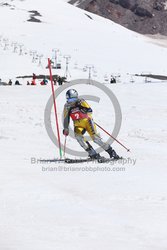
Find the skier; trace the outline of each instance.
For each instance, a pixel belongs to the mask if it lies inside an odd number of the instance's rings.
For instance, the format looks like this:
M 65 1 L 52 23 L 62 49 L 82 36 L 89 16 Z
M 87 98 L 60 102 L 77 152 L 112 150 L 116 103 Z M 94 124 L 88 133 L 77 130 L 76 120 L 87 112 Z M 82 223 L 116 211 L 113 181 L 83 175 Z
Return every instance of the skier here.
M 42 85 L 47 85 L 48 81 L 45 77 L 44 78 L 40 83 Z
M 12 85 L 12 81 L 13 80 L 9 79 L 8 85 Z
M 21 85 L 19 81 L 17 79 L 15 82 L 15 85 Z
M 35 73 L 33 73 L 32 78 L 31 85 L 36 85 L 36 81 L 37 77 Z
M 85 100 L 78 97 L 78 92 L 74 89 L 69 89 L 66 93 L 66 97 L 67 101 L 65 105 L 64 106 L 64 125 L 63 134 L 68 137 L 69 131 L 69 126 L 70 118 L 72 118 L 74 125 L 74 131 L 75 137 L 78 142 L 83 149 L 88 152 L 89 157 L 93 159 L 98 159 L 101 157 L 93 148 L 90 144 L 90 143 L 84 140 L 84 136 L 83 136 L 85 132 L 88 132 L 93 141 L 101 147 L 109 154 L 110 158 L 116 159 L 120 158 L 110 145 L 104 142 L 103 141 L 97 133 L 96 126 L 94 123 L 92 116 L 92 110 L 88 103 Z

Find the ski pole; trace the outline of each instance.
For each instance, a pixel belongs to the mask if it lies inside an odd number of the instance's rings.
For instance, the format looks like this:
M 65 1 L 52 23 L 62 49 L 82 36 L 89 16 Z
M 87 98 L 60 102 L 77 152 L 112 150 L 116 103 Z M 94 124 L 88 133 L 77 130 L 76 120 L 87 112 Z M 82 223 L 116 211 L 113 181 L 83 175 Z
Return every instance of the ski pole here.
M 62 151 L 64 151 L 64 155 L 63 155 L 65 159 L 66 148 L 67 136 L 65 136 L 64 146 L 64 150 Z
M 56 124 L 57 132 L 58 140 L 59 150 L 60 158 L 62 158 L 62 152 L 60 138 L 59 126 L 58 119 L 57 111 L 56 100 L 54 91 L 54 87 L 52 74 L 51 67 L 51 61 L 49 57 L 48 59 L 48 65 L 50 76 L 51 85 L 52 89 L 52 93 L 53 99 L 54 109 Z
M 108 132 L 98 124 L 96 122 L 95 124 L 108 135 L 118 143 L 128 151 L 126 152 L 130 152 L 130 149 L 129 149 L 125 146 L 119 141 L 115 138 Z

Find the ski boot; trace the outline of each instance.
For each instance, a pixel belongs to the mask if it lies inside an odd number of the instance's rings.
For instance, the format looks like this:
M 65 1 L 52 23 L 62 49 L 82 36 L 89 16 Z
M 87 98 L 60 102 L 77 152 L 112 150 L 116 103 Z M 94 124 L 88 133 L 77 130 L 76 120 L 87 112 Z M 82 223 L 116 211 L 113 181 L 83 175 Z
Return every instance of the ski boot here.
M 112 149 L 112 147 L 108 147 L 110 148 L 105 151 L 109 154 L 110 158 L 116 160 L 121 159 L 121 157 L 119 157 L 115 151 L 115 150 Z
M 87 145 L 88 145 L 88 149 L 85 150 L 88 152 L 90 158 L 93 159 L 97 159 L 97 160 L 101 158 L 100 154 L 96 152 L 88 141 L 86 141 Z

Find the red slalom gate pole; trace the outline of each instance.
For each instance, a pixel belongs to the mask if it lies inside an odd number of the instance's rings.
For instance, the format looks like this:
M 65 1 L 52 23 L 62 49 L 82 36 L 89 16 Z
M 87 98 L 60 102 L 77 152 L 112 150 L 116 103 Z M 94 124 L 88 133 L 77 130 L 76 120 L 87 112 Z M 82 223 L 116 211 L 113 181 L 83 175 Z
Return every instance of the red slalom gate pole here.
M 125 146 L 119 141 L 115 138 L 108 132 L 106 130 L 96 123 L 95 124 L 108 135 L 118 143 L 128 151 L 126 152 L 130 152 L 130 149 L 129 149 Z
M 51 65 L 51 61 L 49 57 L 48 59 L 48 65 L 50 77 L 52 92 L 53 99 L 54 109 L 56 123 L 57 133 L 58 138 L 59 150 L 60 158 L 62 158 L 62 152 L 60 138 L 59 126 L 58 119 L 57 111 L 56 100 L 54 90 L 53 78 L 52 74 Z

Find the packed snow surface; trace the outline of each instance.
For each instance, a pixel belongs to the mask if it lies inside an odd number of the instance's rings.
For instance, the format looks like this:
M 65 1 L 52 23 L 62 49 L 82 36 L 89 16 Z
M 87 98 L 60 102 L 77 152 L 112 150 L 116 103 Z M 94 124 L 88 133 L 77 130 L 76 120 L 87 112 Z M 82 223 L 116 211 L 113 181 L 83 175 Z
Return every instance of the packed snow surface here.
M 39 80 L 37 86 L 26 86 L 27 79 L 19 79 L 23 86 L 0 86 L 0 226 L 0 250 L 103 250 L 167 250 L 167 195 L 166 174 L 167 160 L 166 150 L 167 142 L 167 109 L 166 105 L 167 83 L 159 81 L 145 82 L 143 78 L 135 77 L 130 74 L 146 72 L 157 74 L 165 74 L 167 53 L 166 48 L 152 44 L 150 39 L 129 31 L 110 21 L 89 13 L 92 19 L 85 15 L 86 12 L 68 4 L 64 1 L 4 1 L 10 5 L 0 5 L 0 34 L 1 38 L 0 55 L 0 77 L 2 81 L 15 80 L 17 75 L 48 74 L 46 67 L 48 57 L 54 57 L 52 49 L 59 48 L 58 60 L 62 63 L 62 70 L 53 69 L 54 74 L 64 74 L 66 69 L 64 55 L 71 55 L 69 67 L 70 74 L 69 79 L 88 78 L 88 71 L 82 70 L 85 65 L 94 65 L 96 72 L 94 79 L 99 81 L 113 92 L 117 98 L 122 111 L 122 124 L 118 139 L 132 151 L 128 152 L 115 141 L 112 145 L 119 155 L 124 156 L 124 161 L 104 164 L 88 163 L 69 165 L 62 163 L 45 163 L 37 162 L 38 159 L 53 159 L 59 157 L 59 150 L 49 138 L 45 128 L 44 119 L 44 111 L 51 94 L 50 81 L 47 86 L 40 86 Z M 88 101 L 93 109 L 94 120 L 111 133 L 114 125 L 115 116 L 112 104 L 105 93 L 90 84 L 75 86 L 80 95 L 93 95 L 99 98 L 99 102 Z M 62 112 L 65 101 L 65 90 L 56 98 L 62 145 L 65 138 L 62 134 Z M 112 73 L 121 74 L 121 82 L 113 85 L 104 80 L 104 74 L 108 78 Z M 67 137 L 67 146 L 79 151 L 83 151 L 72 137 Z M 42 16 L 36 16 L 42 23 L 26 22 L 31 17 L 29 11 L 38 11 Z M 54 113 L 52 109 L 51 121 L 54 133 L 56 132 Z M 107 140 L 108 136 L 98 129 L 102 137 Z M 35 50 L 38 57 L 32 58 Z M 107 156 L 104 151 L 100 155 Z M 56 91 L 61 87 L 55 86 Z M 43 55 L 40 62 L 39 55 Z M 129 82 L 133 77 L 135 81 Z

